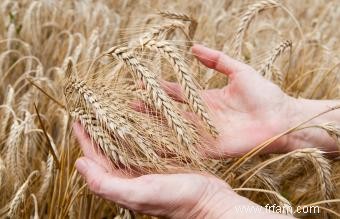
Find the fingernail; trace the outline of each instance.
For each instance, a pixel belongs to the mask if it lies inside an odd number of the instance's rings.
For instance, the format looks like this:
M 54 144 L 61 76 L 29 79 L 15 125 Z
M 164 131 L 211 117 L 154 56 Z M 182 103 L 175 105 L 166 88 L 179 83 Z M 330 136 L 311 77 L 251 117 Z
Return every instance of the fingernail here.
M 86 159 L 81 158 L 77 159 L 76 164 L 75 164 L 77 169 L 80 173 L 84 173 L 84 172 L 87 168 L 88 164 L 87 166 L 87 161 L 85 160 Z

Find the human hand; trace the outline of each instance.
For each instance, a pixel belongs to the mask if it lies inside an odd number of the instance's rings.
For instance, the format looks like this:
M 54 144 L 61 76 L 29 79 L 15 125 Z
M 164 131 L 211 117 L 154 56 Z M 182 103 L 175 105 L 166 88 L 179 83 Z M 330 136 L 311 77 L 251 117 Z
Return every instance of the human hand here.
M 210 112 L 210 116 L 219 133 L 217 139 L 211 138 L 205 141 L 210 143 L 209 148 L 205 151 L 208 156 L 216 157 L 235 156 L 240 156 L 248 152 L 258 145 L 273 137 L 282 133 L 295 126 L 332 107 L 339 106 L 340 102 L 335 100 L 316 100 L 298 99 L 291 97 L 286 94 L 276 85 L 259 75 L 254 69 L 247 65 L 231 58 L 221 52 L 204 47 L 200 45 L 195 45 L 192 49 L 193 54 L 206 66 L 228 76 L 229 80 L 229 84 L 221 89 L 213 89 L 201 91 L 201 96 L 203 100 L 209 108 Z M 273 142 L 264 149 L 261 153 L 286 153 L 301 148 L 315 147 L 317 146 L 324 151 L 333 152 L 339 151 L 336 141 L 329 136 L 326 131 L 314 128 L 295 132 L 284 136 Z M 340 123 L 339 111 L 334 111 L 315 119 L 305 125 L 318 125 L 330 122 Z M 178 101 L 186 101 L 181 92 L 180 86 L 175 83 L 164 82 L 164 88 L 168 94 Z M 194 114 L 185 112 L 185 115 L 189 118 L 195 118 Z M 205 139 L 210 137 L 204 135 Z
M 254 69 L 249 66 L 231 58 L 218 51 L 212 50 L 200 45 L 195 45 L 192 49 L 193 54 L 206 66 L 228 76 L 230 81 L 228 85 L 221 89 L 215 89 L 205 90 L 200 93 L 203 100 L 209 108 L 210 112 L 210 116 L 219 133 L 219 135 L 216 140 L 210 138 L 211 146 L 207 152 L 210 156 L 240 156 L 272 137 L 285 131 L 289 128 L 290 123 L 289 119 L 291 110 L 292 98 L 287 95 L 277 86 L 259 75 Z M 164 88 L 168 94 L 178 101 L 185 101 L 181 92 L 179 85 L 175 83 L 164 82 Z M 283 137 L 264 150 L 267 152 L 286 152 L 290 149 L 285 148 L 287 139 Z M 194 114 L 186 113 L 188 117 L 194 117 Z
M 74 128 L 74 132 L 84 153 L 84 157 L 78 159 L 76 163 L 76 168 L 84 177 L 91 191 L 102 197 L 129 209 L 145 214 L 157 216 L 164 216 L 170 218 L 207 218 L 211 219 L 218 218 L 243 218 L 247 217 L 264 219 L 267 218 L 287 218 L 284 216 L 275 214 L 264 210 L 261 212 L 255 212 L 257 215 L 250 215 L 248 211 L 242 212 L 237 211 L 237 206 L 261 207 L 245 198 L 238 195 L 224 182 L 212 176 L 199 173 L 167 174 L 154 174 L 139 176 L 129 175 L 120 170 L 113 170 L 110 165 L 107 159 L 98 152 L 87 134 L 79 123 L 75 123 Z

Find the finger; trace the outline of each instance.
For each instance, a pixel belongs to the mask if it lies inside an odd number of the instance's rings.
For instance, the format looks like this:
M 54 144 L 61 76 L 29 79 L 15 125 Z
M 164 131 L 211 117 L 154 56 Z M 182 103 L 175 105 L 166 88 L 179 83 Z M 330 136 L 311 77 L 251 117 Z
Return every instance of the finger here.
M 75 122 L 73 125 L 73 130 L 76 137 L 85 156 L 91 157 L 91 156 L 95 154 L 94 147 L 94 146 L 90 137 L 86 131 L 83 127 L 79 122 Z
M 192 51 L 195 56 L 200 60 L 200 62 L 209 68 L 214 69 L 228 76 L 233 77 L 233 74 L 237 72 L 242 72 L 247 66 L 240 62 L 230 57 L 219 51 L 214 50 L 201 45 L 196 44 L 192 47 Z
M 78 122 L 74 122 L 73 127 L 74 133 L 80 145 L 82 151 L 85 156 L 91 159 L 105 167 L 105 168 L 110 169 L 110 165 L 108 160 L 101 154 L 97 145 L 93 142 L 88 134 L 81 124 Z
M 170 97 L 176 101 L 181 102 L 186 102 L 185 98 L 183 94 L 181 86 L 178 84 L 173 82 L 169 82 L 164 80 L 162 82 L 161 80 L 161 85 L 164 90 Z

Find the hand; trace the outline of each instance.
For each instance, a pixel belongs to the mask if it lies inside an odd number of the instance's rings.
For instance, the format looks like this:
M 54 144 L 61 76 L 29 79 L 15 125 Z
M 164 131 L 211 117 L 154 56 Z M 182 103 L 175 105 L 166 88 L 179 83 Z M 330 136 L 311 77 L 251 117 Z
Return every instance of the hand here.
M 120 170 L 112 170 L 107 159 L 97 153 L 96 147 L 89 138 L 80 124 L 76 123 L 74 126 L 74 132 L 79 141 L 81 147 L 85 156 L 77 160 L 76 165 L 77 169 L 85 178 L 90 190 L 97 194 L 122 206 L 141 213 L 157 216 L 164 216 L 170 218 L 207 218 L 211 219 L 218 218 L 241 218 L 250 217 L 249 212 L 237 212 L 235 207 L 240 206 L 245 206 L 262 208 L 249 200 L 238 195 L 224 182 L 212 176 L 198 173 L 174 174 L 154 174 L 139 176 L 128 175 Z M 264 210 L 251 216 L 251 218 L 287 218 L 284 216 L 275 214 Z
M 205 217 L 212 218 L 218 218 L 224 214 L 232 205 L 232 203 L 237 203 L 238 195 L 232 191 L 227 184 L 211 176 L 204 176 L 200 174 L 170 174 L 166 175 L 156 174 L 147 175 L 138 177 L 125 174 L 119 170 L 112 170 L 107 159 L 97 153 L 96 147 L 89 138 L 82 126 L 78 122 L 74 126 L 74 132 L 79 141 L 85 157 L 79 158 L 76 163 L 77 170 L 85 177 L 90 189 L 95 193 L 120 205 L 139 212 L 152 215 L 163 216 L 174 218 L 201 218 Z
M 219 132 L 219 137 L 215 140 L 210 138 L 210 148 L 205 152 L 210 156 L 222 157 L 229 156 L 240 156 L 272 137 L 282 133 L 293 127 L 330 108 L 340 104 L 340 101 L 332 100 L 310 100 L 293 98 L 285 94 L 279 87 L 262 77 L 251 67 L 227 56 L 221 52 L 210 49 L 200 45 L 195 45 L 192 49 L 193 54 L 206 66 L 215 70 L 229 77 L 229 84 L 221 89 L 217 89 L 205 90 L 200 93 L 203 100 L 209 108 L 211 118 Z M 261 153 L 282 153 L 289 152 L 296 149 L 311 147 L 321 147 L 323 151 L 334 152 L 339 151 L 336 141 L 329 136 L 326 131 L 314 128 L 300 131 L 284 136 L 280 138 L 265 148 Z M 339 109 L 315 119 L 306 125 L 318 125 L 324 123 L 331 122 L 340 123 Z M 164 87 L 168 94 L 178 101 L 184 101 L 179 84 L 166 82 Z M 184 113 L 190 118 L 194 118 L 193 113 Z
M 212 149 L 208 151 L 210 156 L 238 156 L 242 155 L 261 143 L 270 138 L 287 130 L 290 124 L 288 120 L 292 98 L 287 95 L 276 85 L 265 79 L 249 66 L 233 59 L 225 55 L 221 52 L 206 48 L 200 45 L 195 45 L 192 49 L 193 53 L 202 63 L 208 67 L 216 70 L 229 77 L 230 82 L 226 87 L 219 89 L 204 90 L 201 94 L 203 100 L 209 108 L 211 118 L 219 132 L 217 142 L 212 141 L 211 145 Z M 164 86 L 165 90 L 177 101 L 184 101 L 181 89 L 178 84 L 166 82 Z M 282 138 L 266 148 L 266 152 L 287 152 L 289 149 L 284 148 L 286 139 Z

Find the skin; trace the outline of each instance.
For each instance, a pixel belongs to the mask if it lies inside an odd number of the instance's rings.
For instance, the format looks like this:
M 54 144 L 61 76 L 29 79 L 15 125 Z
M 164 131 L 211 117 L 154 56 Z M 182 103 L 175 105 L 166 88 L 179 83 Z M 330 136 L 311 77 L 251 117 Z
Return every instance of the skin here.
M 277 86 L 261 77 L 254 69 L 219 52 L 196 44 L 191 50 L 204 65 L 228 76 L 230 82 L 225 88 L 202 91 L 200 95 L 211 111 L 211 119 L 220 133 L 217 139 L 205 153 L 209 156 L 216 157 L 239 156 L 249 151 L 262 142 L 300 123 L 317 114 L 337 105 L 340 105 L 340 101 L 318 101 L 292 98 L 287 95 Z M 237 212 L 236 207 L 245 205 L 250 206 L 259 206 L 249 200 L 236 194 L 226 183 L 212 176 L 201 173 L 165 174 L 154 174 L 139 176 L 125 175 L 121 170 L 112 170 L 106 159 L 96 153 L 95 147 L 79 123 L 75 123 L 74 130 L 85 156 L 80 158 L 76 161 L 76 168 L 84 177 L 91 191 L 105 198 L 135 211 L 151 215 L 175 218 L 288 218 L 288 216 L 280 215 L 264 210 L 258 213 Z M 313 129 L 305 129 L 285 136 L 274 142 L 265 149 L 264 153 L 285 153 L 299 148 L 321 146 L 323 150 L 334 156 L 338 150 L 336 143 L 325 131 Z M 340 122 L 339 110 L 335 110 L 309 122 L 308 125 L 319 124 L 332 121 Z M 178 85 L 164 81 L 164 89 L 177 101 L 184 101 Z M 188 117 L 193 116 L 185 112 Z

